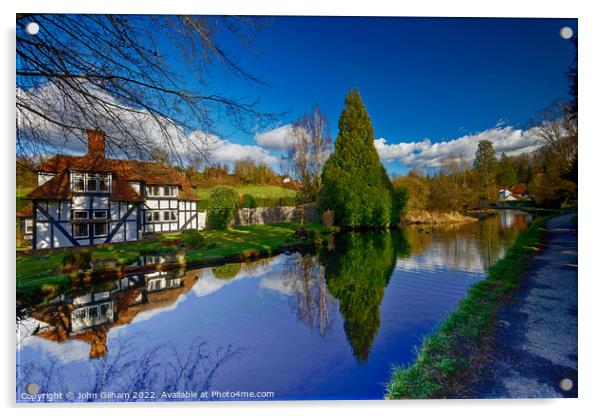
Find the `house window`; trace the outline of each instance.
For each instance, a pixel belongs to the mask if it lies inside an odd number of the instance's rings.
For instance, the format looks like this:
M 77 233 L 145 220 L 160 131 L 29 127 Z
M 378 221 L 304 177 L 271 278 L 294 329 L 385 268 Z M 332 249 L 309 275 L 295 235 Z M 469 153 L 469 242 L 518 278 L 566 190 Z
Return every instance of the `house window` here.
M 149 186 L 147 187 L 146 188 L 147 192 L 147 196 L 151 196 L 156 197 L 160 196 L 161 192 L 160 191 L 161 187 L 157 186 Z
M 106 316 L 109 309 L 109 304 L 103 304 L 100 306 L 101 310 L 101 316 Z
M 100 177 L 98 182 L 99 186 L 99 191 L 102 192 L 109 192 L 109 180 L 108 176 L 104 175 L 101 177 Z
M 24 224 L 24 231 L 26 235 L 34 234 L 33 233 L 33 220 L 31 219 L 25 219 Z
M 95 306 L 89 308 L 88 313 L 89 318 L 93 319 L 98 317 L 98 308 Z
M 107 219 L 108 217 L 108 211 L 106 210 L 97 210 L 93 212 L 93 218 L 96 219 Z
M 147 211 L 146 216 L 147 221 L 148 223 L 157 222 L 161 222 L 161 211 Z
M 90 192 L 96 192 L 97 190 L 97 178 L 93 177 L 88 177 L 87 180 L 87 191 Z
M 74 174 L 73 177 L 73 190 L 75 191 L 84 192 L 85 190 L 85 180 L 84 175 L 80 174 Z
M 171 221 L 177 221 L 177 215 L 175 211 L 170 211 L 171 215 Z
M 94 226 L 94 233 L 95 237 L 98 237 L 107 236 L 108 232 L 108 224 L 106 223 L 95 223 Z
M 74 313 L 75 318 L 82 319 L 84 319 L 86 316 L 86 309 L 84 308 L 77 310 Z
M 73 219 L 78 220 L 84 220 L 89 218 L 89 214 L 88 211 L 82 210 L 74 210 L 72 216 Z
M 73 233 L 76 238 L 87 237 L 88 237 L 88 224 L 74 224 L 73 229 Z
M 72 187 L 73 191 L 80 192 L 110 192 L 110 176 L 106 174 L 74 173 L 72 177 L 73 186 Z

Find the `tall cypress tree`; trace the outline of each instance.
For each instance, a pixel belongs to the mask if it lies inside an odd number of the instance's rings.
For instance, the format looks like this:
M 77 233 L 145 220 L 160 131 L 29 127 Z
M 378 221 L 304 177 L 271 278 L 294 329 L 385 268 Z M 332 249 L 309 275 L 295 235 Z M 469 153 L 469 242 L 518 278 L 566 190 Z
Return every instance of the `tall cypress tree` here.
M 345 105 L 338 122 L 339 131 L 335 143 L 335 150 L 324 166 L 322 177 L 322 188 L 319 199 L 319 205 L 322 211 L 329 209 L 334 210 L 336 224 L 348 227 L 385 227 L 390 224 L 392 213 L 392 186 L 374 145 L 374 131 L 358 90 L 352 88 L 346 97 Z

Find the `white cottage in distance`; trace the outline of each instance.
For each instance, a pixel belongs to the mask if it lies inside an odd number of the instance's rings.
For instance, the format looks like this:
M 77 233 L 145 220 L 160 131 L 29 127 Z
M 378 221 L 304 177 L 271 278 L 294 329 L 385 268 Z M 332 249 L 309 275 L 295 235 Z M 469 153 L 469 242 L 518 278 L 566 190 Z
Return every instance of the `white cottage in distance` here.
M 188 229 L 201 229 L 204 225 L 204 213 L 197 212 L 197 198 L 190 180 L 182 173 L 171 167 L 159 163 L 105 158 L 105 138 L 102 130 L 88 130 L 88 153 L 83 156 L 56 155 L 44 163 L 37 172 L 38 186 L 25 197 L 33 202 L 16 214 L 24 221 L 26 234 L 29 233 L 33 249 L 79 246 L 140 240 L 147 233 L 173 232 Z

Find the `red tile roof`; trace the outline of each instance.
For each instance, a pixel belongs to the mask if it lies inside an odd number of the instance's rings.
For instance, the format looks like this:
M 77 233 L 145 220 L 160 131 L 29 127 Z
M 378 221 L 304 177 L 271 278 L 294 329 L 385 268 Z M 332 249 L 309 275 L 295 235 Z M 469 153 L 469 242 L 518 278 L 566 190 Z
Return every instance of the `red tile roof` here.
M 110 198 L 111 201 L 134 202 L 142 201 L 145 199 L 135 191 L 126 181 L 122 180 L 118 177 L 114 177 L 112 181 L 111 193 Z
M 520 184 L 515 185 L 510 189 L 512 193 L 519 194 L 524 194 L 527 190 L 527 184 L 523 183 L 518 183 Z
M 178 199 L 197 200 L 192 184 L 188 177 L 171 166 L 154 162 L 150 162 L 110 159 L 106 159 L 102 157 L 95 157 L 88 155 L 82 156 L 57 155 L 48 160 L 39 168 L 40 172 L 54 173 L 58 175 L 30 193 L 26 198 L 33 199 L 68 199 L 72 197 L 69 184 L 69 178 L 67 172 L 71 170 L 83 172 L 104 172 L 113 174 L 113 182 L 111 200 L 118 201 L 140 201 L 144 199 L 135 192 L 127 182 L 132 181 L 143 181 L 149 185 L 171 185 L 180 187 Z
M 71 199 L 72 195 L 68 171 L 64 171 L 59 173 L 54 177 L 43 184 L 36 188 L 27 195 L 25 199 L 38 200 L 60 200 Z
M 33 204 L 29 204 L 16 212 L 16 217 L 19 218 L 31 218 L 33 215 Z

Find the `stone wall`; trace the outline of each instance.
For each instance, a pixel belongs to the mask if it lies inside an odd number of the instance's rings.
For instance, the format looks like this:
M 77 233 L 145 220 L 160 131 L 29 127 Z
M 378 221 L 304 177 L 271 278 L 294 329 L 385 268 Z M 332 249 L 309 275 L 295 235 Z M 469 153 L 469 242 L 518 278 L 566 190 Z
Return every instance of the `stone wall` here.
M 267 224 L 290 222 L 299 222 L 301 217 L 301 212 L 304 211 L 304 218 L 306 222 L 315 221 L 317 217 L 317 213 L 315 205 L 308 205 L 302 210 L 301 208 L 293 207 L 269 207 L 247 208 L 242 208 L 238 210 L 234 222 L 235 225 L 244 225 Z

